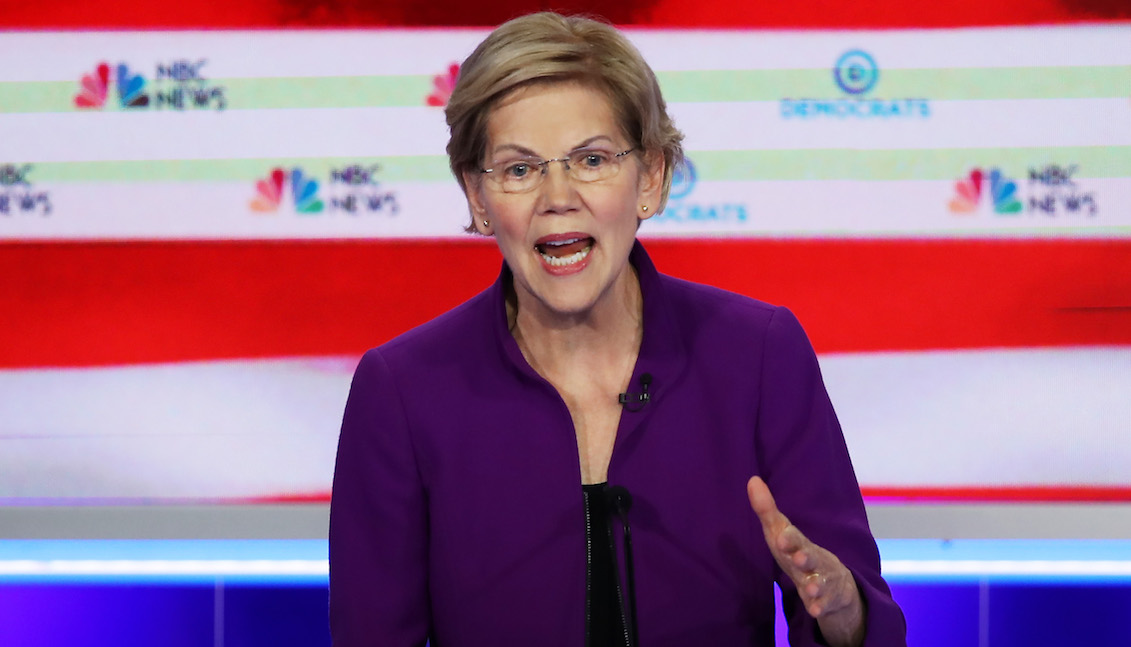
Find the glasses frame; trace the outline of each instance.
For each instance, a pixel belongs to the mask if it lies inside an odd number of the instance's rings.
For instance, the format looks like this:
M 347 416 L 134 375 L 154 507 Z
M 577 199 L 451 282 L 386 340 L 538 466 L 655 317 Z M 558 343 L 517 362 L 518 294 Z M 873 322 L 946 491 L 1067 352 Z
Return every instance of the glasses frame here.
M 572 154 L 562 157 L 536 161 L 532 158 L 526 159 L 531 165 L 539 168 L 540 172 L 539 177 L 544 178 L 548 171 L 549 165 L 555 162 L 562 162 L 567 175 L 571 169 L 569 164 Z M 632 147 L 628 149 L 613 155 L 612 160 L 615 160 L 618 169 L 621 162 L 621 158 L 635 151 L 637 147 Z M 538 188 L 542 183 L 544 179 L 539 179 L 536 183 L 532 184 L 530 188 L 520 192 L 511 192 L 514 193 L 524 193 L 532 191 Z M 499 176 L 491 176 L 496 184 L 502 187 L 506 179 Z M 492 168 L 488 169 L 480 169 L 480 174 L 489 174 L 501 170 L 500 168 Z M 587 149 L 581 149 L 573 153 L 583 152 Z M 568 177 L 572 178 L 574 176 L 570 175 Z

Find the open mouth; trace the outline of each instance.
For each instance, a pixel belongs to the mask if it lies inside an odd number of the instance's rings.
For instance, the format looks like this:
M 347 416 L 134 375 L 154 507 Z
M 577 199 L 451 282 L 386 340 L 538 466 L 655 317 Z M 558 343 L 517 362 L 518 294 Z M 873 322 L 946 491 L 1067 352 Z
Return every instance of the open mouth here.
M 564 267 L 578 263 L 585 259 L 592 249 L 594 241 L 591 237 L 573 237 L 557 240 L 549 240 L 536 244 L 535 248 L 547 264 L 554 267 Z

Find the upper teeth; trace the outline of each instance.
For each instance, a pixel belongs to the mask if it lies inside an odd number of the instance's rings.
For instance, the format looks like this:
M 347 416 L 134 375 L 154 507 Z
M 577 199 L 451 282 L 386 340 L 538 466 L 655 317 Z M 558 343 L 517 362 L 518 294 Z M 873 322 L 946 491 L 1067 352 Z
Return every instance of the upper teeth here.
M 573 239 L 553 241 L 547 241 L 544 245 L 557 246 L 562 246 L 579 242 L 582 238 L 573 238 Z

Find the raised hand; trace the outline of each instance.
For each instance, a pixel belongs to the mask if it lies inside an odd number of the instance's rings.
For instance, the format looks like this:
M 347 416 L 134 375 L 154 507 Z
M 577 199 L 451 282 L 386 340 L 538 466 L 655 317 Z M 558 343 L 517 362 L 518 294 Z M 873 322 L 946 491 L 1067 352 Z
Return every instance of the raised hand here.
M 767 545 L 779 566 L 792 580 L 807 611 L 817 621 L 825 640 L 833 647 L 855 647 L 862 644 L 866 629 L 863 602 L 852 574 L 834 554 L 812 542 L 779 511 L 768 487 L 760 477 L 755 476 L 749 480 L 747 488 L 751 506 L 760 519 Z

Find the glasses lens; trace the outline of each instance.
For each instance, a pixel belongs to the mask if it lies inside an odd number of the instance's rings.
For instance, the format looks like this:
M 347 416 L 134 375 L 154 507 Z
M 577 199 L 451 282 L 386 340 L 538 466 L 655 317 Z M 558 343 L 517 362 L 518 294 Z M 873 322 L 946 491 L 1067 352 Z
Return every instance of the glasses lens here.
M 524 193 L 535 189 L 540 185 L 548 171 L 547 164 L 554 162 L 563 162 L 572 180 L 580 182 L 593 182 L 607 180 L 616 175 L 624 158 L 632 149 L 618 155 L 602 149 L 581 149 L 570 154 L 567 158 L 544 161 L 539 159 L 520 159 L 496 163 L 490 171 L 485 171 L 491 180 L 503 191 L 509 193 Z
M 535 160 L 520 159 L 504 162 L 496 165 L 494 171 L 488 175 L 506 192 L 517 193 L 531 190 L 538 185 L 542 174 L 539 162 Z
M 584 149 L 572 153 L 569 158 L 569 165 L 571 176 L 581 182 L 593 182 L 608 179 L 615 175 L 619 167 L 620 158 L 616 158 L 614 154 L 607 151 L 595 149 Z

